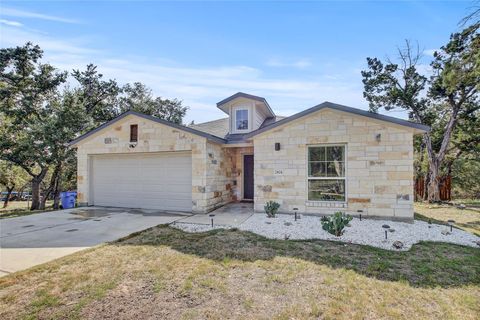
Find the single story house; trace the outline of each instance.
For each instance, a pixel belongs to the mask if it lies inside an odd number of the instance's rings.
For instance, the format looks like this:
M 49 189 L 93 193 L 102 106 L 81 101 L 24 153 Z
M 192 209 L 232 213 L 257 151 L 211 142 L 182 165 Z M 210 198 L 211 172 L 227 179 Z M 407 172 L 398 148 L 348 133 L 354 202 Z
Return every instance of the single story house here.
M 90 205 L 170 210 L 206 213 L 233 201 L 253 201 L 255 211 L 263 211 L 266 202 L 272 200 L 281 204 L 280 212 L 294 212 L 313 214 L 328 214 L 338 211 L 367 216 L 409 220 L 413 218 L 413 136 L 430 130 L 428 126 L 328 102 L 323 103 L 288 117 L 277 117 L 265 98 L 243 93 L 237 93 L 217 103 L 217 107 L 229 116 L 225 118 L 200 124 L 184 126 L 133 111 L 129 111 L 72 141 L 70 145 L 77 149 L 78 165 L 78 201 L 80 205 Z

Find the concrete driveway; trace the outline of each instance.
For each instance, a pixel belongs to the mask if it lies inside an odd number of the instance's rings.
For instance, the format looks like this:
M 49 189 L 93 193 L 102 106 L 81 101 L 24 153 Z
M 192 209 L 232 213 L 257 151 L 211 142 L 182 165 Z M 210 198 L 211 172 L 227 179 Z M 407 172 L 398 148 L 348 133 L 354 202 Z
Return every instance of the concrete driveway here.
M 79 208 L 35 214 L 23 217 L 0 219 L 0 276 L 13 272 L 26 269 L 55 259 L 105 242 L 117 240 L 134 232 L 140 231 L 157 225 L 170 223 L 191 215 L 187 213 L 169 212 L 150 210 L 115 208 L 88 207 L 90 208 Z

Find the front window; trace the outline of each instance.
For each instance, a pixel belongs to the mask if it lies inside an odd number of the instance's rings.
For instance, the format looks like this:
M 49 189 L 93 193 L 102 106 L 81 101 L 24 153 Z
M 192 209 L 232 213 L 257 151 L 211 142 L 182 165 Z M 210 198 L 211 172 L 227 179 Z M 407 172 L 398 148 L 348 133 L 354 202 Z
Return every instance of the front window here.
M 324 146 L 312 146 L 308 147 L 308 200 L 313 201 L 345 201 L 345 145 L 326 145 Z
M 244 109 L 240 109 L 242 110 L 236 110 L 236 115 L 235 113 L 236 119 L 236 129 L 239 130 L 248 130 L 248 110 Z

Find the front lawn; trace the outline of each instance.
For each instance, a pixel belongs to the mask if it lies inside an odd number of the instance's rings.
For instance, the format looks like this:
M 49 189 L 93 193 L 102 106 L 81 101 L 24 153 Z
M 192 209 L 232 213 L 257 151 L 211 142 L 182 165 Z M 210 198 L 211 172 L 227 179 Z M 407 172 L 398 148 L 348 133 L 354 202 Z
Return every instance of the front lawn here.
M 120 241 L 78 253 L 41 266 L 0 278 L 0 319 L 32 318 L 77 318 L 142 319 L 146 318 L 171 319 L 294 319 L 314 318 L 337 319 L 459 319 L 477 319 L 480 312 L 480 249 L 437 243 L 423 243 L 416 245 L 408 252 L 394 252 L 363 246 L 324 241 L 312 241 L 270 240 L 248 232 L 216 230 L 207 233 L 189 234 L 167 226 L 159 226 Z
M 415 203 L 415 219 L 428 221 L 428 219 L 436 223 L 447 223 L 449 219 L 455 221 L 454 225 L 460 228 L 478 235 L 480 236 L 480 208 L 474 207 L 468 207 L 464 209 L 460 209 L 455 206 L 447 204 L 438 204 L 420 203 Z
M 10 201 L 7 208 L 3 208 L 3 202 L 0 203 L 0 219 L 5 218 L 21 216 L 44 212 L 53 210 L 52 206 L 53 204 L 53 200 L 46 200 L 46 210 L 37 210 L 31 211 L 29 207 L 30 202 L 24 201 Z

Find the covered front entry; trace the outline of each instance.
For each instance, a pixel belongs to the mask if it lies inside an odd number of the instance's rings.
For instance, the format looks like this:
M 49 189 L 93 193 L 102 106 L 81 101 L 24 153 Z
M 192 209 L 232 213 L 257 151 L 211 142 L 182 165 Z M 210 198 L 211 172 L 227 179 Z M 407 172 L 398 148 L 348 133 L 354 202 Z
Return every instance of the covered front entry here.
M 90 183 L 90 205 L 103 206 L 137 208 L 154 209 L 178 211 L 192 211 L 192 161 L 190 152 L 160 152 L 158 153 L 116 154 L 102 155 L 95 155 L 91 157 Z
M 243 184 L 243 198 L 246 200 L 253 200 L 254 198 L 254 156 L 252 155 L 244 155 L 243 164 L 244 169 Z

